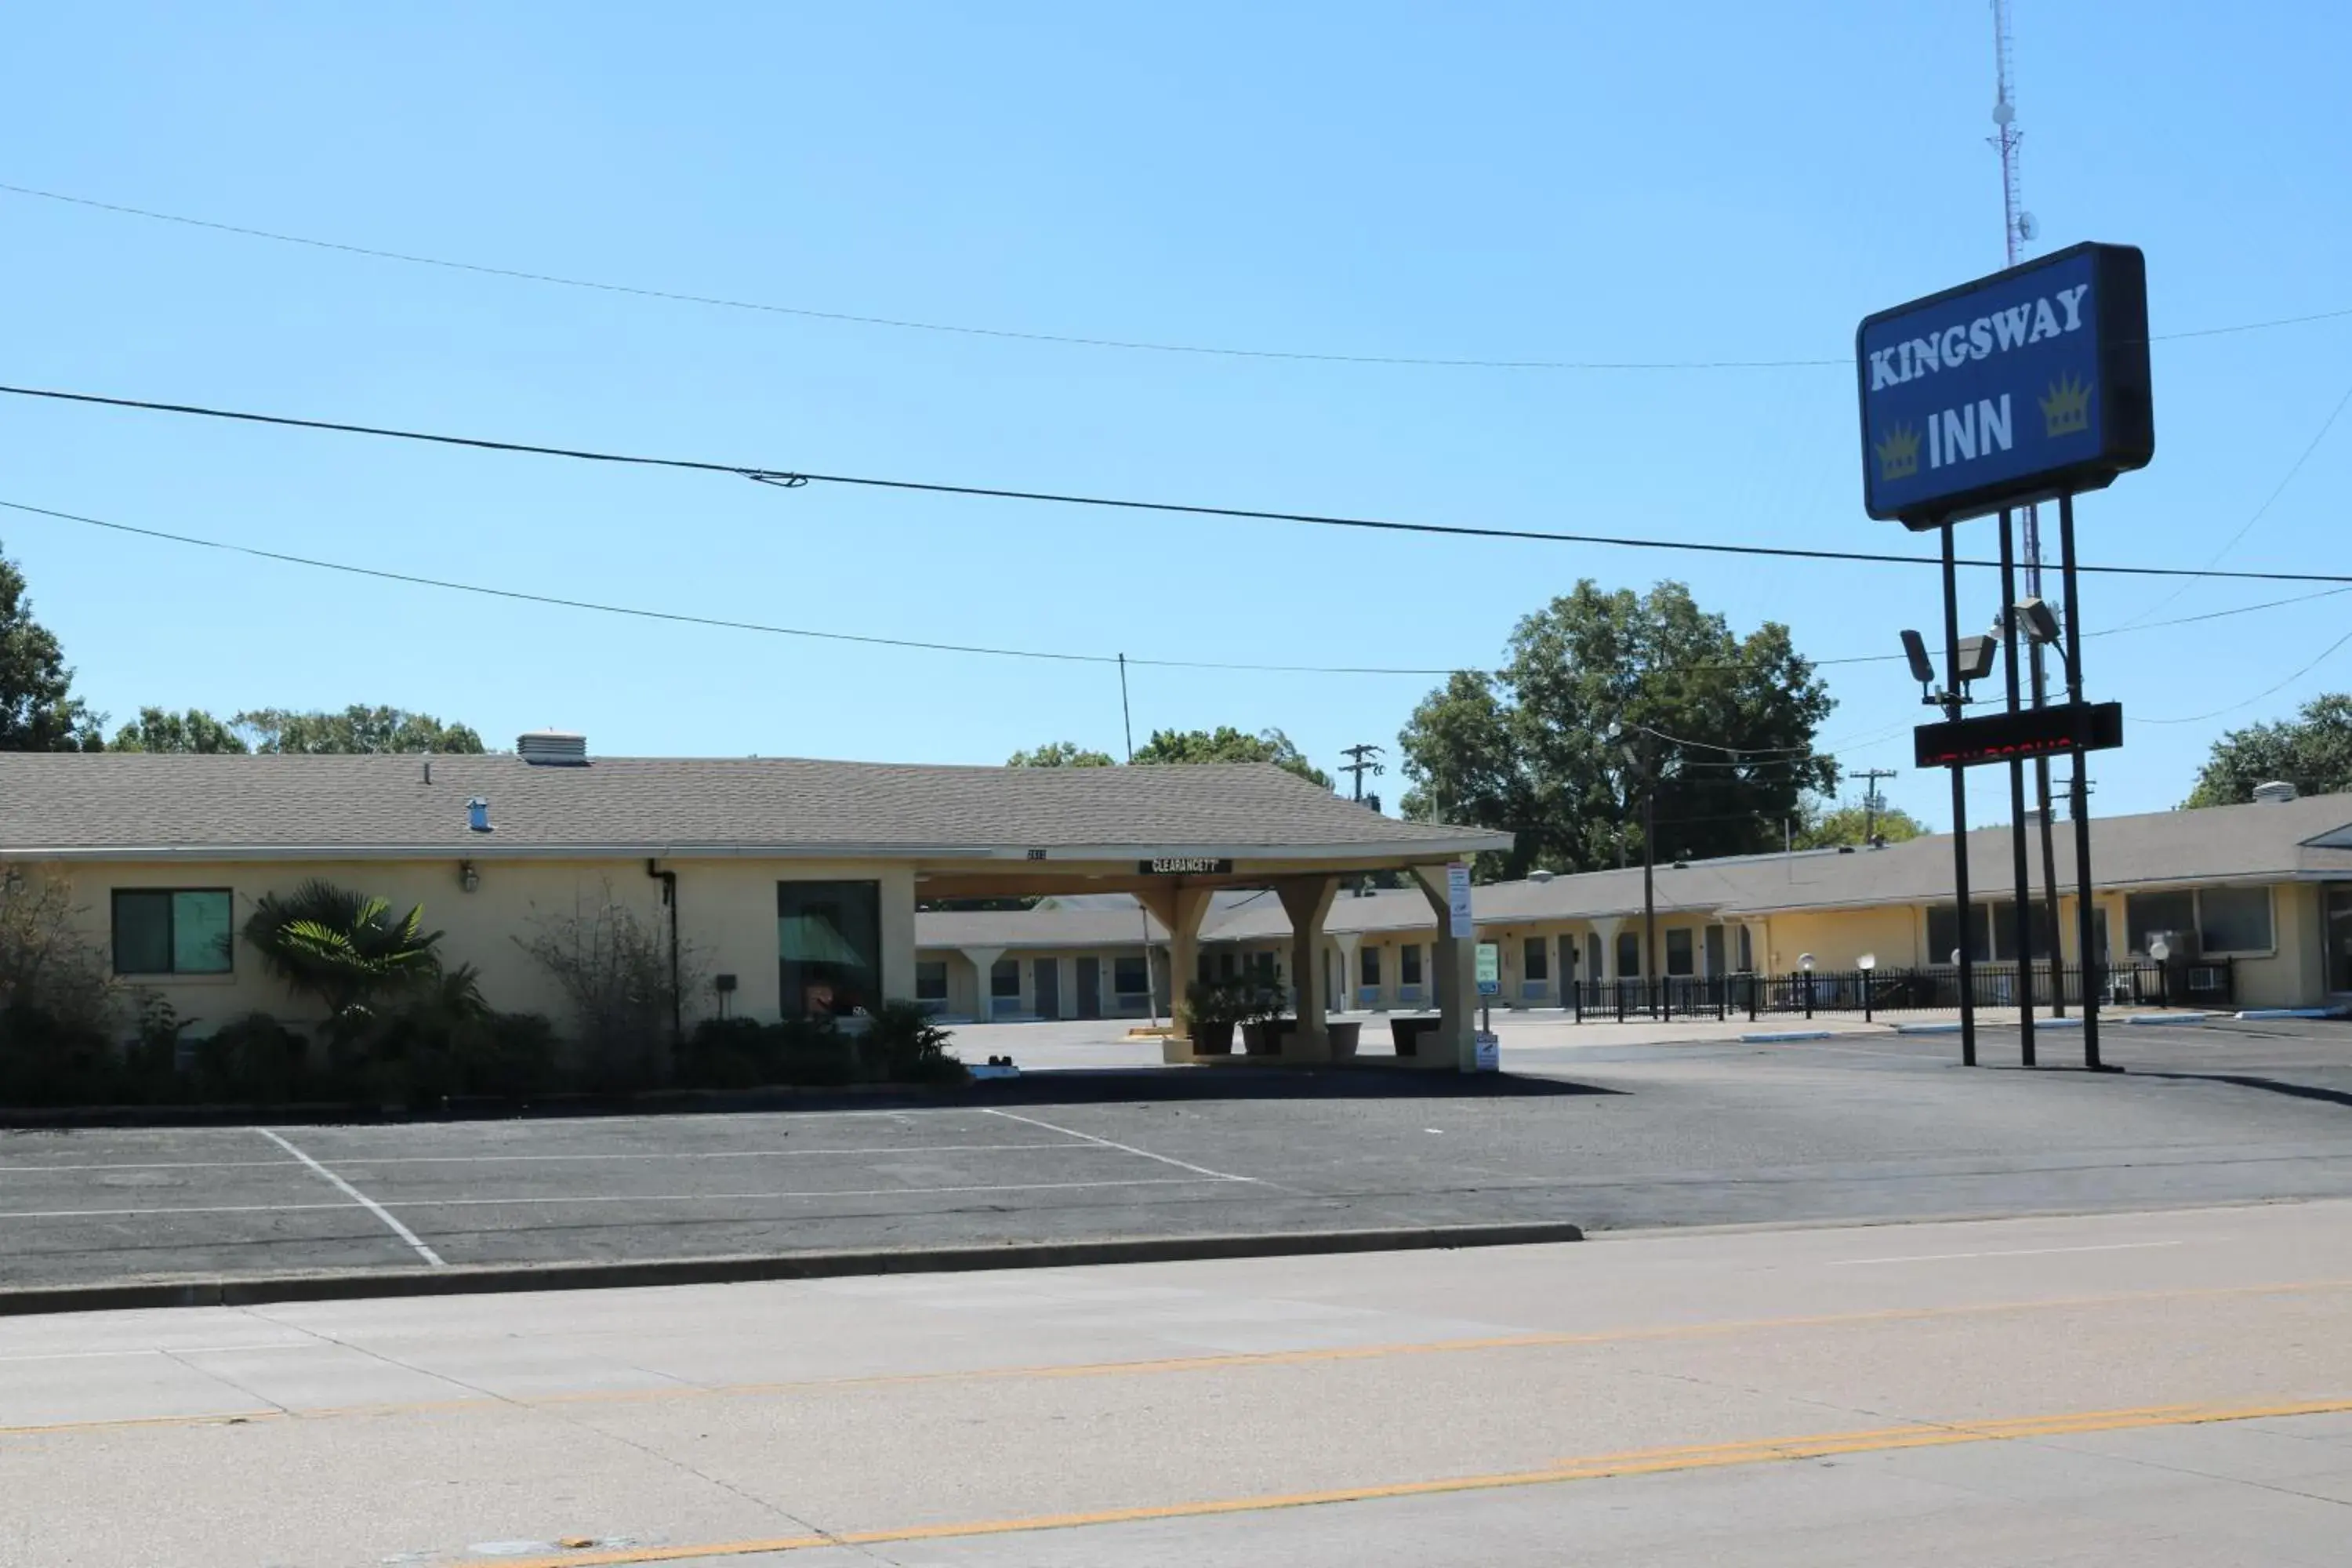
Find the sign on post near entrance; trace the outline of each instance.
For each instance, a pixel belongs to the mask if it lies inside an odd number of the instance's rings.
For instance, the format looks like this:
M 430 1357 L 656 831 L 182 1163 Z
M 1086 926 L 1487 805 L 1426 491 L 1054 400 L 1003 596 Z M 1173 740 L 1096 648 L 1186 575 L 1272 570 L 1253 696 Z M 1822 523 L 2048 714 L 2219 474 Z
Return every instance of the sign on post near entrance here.
M 1477 993 L 1482 995 L 1496 995 L 1500 991 L 1499 963 L 1499 947 L 1496 943 L 1486 942 L 1477 944 L 1475 959 L 1475 979 Z
M 1470 871 L 1467 863 L 1455 861 L 1447 865 L 1449 901 L 1448 936 L 1457 938 L 1473 935 L 1474 924 Z
M 1898 519 L 1915 530 L 2108 485 L 2118 473 L 2147 465 L 2154 446 L 2143 253 L 2135 247 L 2087 243 L 1864 318 L 1855 338 L 1867 513 L 1876 520 Z
M 2079 747 L 2085 752 L 2118 748 L 2123 742 L 2123 715 L 2118 701 L 2098 704 L 2076 703 L 1988 714 L 1915 728 L 1915 763 L 1917 767 L 1966 766 L 2063 753 Z

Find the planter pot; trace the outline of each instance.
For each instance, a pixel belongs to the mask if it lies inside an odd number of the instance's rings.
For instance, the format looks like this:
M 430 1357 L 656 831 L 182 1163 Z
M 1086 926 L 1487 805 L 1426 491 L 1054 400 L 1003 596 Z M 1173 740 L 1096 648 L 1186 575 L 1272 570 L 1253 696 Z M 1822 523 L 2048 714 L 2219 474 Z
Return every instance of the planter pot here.
M 1233 1052 L 1235 1025 L 1230 1021 L 1213 1023 L 1196 1023 L 1191 1026 L 1192 1048 L 1195 1055 L 1230 1056 Z
M 1418 1047 L 1423 1037 L 1435 1030 L 1442 1020 L 1433 1016 L 1392 1017 L 1390 1022 L 1395 1053 L 1401 1057 L 1413 1057 L 1418 1055 Z
M 1244 1030 L 1247 1054 L 1273 1056 L 1280 1054 L 1285 1040 L 1296 1028 L 1296 1019 L 1276 1018 L 1255 1025 L 1245 1025 Z
M 1327 1023 L 1326 1027 L 1330 1045 L 1330 1054 L 1334 1059 L 1355 1057 L 1358 1053 L 1361 1022 L 1342 1022 L 1339 1023 Z

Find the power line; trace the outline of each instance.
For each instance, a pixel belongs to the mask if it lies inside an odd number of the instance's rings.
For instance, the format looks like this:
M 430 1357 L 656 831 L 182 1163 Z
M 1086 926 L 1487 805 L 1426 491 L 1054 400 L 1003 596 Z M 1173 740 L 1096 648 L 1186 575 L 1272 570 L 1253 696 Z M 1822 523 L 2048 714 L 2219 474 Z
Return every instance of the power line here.
M 1210 505 L 777 468 L 764 466 L 638 455 L 509 441 L 58 390 L 0 385 L 0 395 L 409 441 L 480 450 L 728 475 L 790 489 L 818 483 L 897 491 L 1244 521 L 1276 521 L 1384 532 L 1579 544 L 1661 552 L 1935 568 L 1936 558 L 1901 553 L 1676 540 L 1415 521 Z M 2352 574 L 2253 572 L 2082 563 L 2080 573 L 2145 577 L 2352 584 Z M 1970 568 L 1997 569 L 1996 561 L 1970 557 L 1958 563 Z
M 1395 367 L 1559 372 L 1672 372 L 1852 367 L 1845 357 L 1649 361 L 1611 361 L 1430 356 L 1296 351 L 1056 333 L 847 312 L 620 283 L 370 247 L 121 204 L 1 181 L 0 192 L 76 207 L 299 247 L 504 279 L 701 307 L 907 331 L 1097 349 L 1188 356 Z M 2352 317 L 2352 307 L 2150 335 L 2150 342 L 2178 341 L 2268 330 Z
M 1850 364 L 1843 359 L 1697 360 L 1692 361 L 1589 361 L 1423 356 L 1292 351 L 1066 334 L 863 314 L 616 283 L 356 245 L 129 205 L 2 182 L 0 192 L 154 221 L 299 247 L 470 274 L 696 306 L 907 331 L 1174 355 L 1400 367 L 1535 371 L 1677 371 L 1802 368 Z
M 2352 632 L 2347 632 L 2307 663 L 2289 676 L 2252 696 L 2231 704 L 2200 714 L 2177 718 L 2140 718 L 2136 722 L 2171 725 L 2199 722 L 2242 709 L 2271 696 L 2305 676 L 2352 640 Z
M 331 572 L 518 602 L 671 623 L 783 637 L 924 651 L 1095 665 L 1117 665 L 1121 656 L 952 643 L 789 626 L 566 597 L 450 580 L 312 557 L 130 524 L 1 499 L 0 508 L 122 533 Z M 1128 657 L 1126 663 L 1160 668 L 1262 673 L 1443 677 L 1451 669 L 1254 664 Z

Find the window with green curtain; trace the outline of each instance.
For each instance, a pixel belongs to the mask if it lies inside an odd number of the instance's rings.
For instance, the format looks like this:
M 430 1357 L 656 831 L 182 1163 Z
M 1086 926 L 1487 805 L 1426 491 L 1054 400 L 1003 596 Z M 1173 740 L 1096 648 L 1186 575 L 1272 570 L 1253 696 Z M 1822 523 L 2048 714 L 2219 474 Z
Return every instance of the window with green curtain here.
M 2197 892 L 2201 948 L 2207 952 L 2267 952 L 2273 945 L 2271 891 L 2267 887 L 2206 888 Z
M 784 881 L 778 884 L 779 954 L 782 1009 L 786 1016 L 846 1015 L 871 1010 L 880 1005 L 879 884 L 876 881 Z
M 113 968 L 120 974 L 219 974 L 231 973 L 233 962 L 232 898 L 228 889 L 116 889 L 111 899 Z

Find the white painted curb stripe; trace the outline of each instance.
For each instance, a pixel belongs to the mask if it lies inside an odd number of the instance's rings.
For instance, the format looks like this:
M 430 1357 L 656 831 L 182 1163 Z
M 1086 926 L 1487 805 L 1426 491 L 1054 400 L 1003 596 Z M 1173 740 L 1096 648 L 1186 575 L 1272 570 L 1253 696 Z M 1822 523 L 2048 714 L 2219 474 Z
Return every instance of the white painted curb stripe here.
M 1776 1043 L 1831 1038 L 1833 1031 L 1823 1030 L 1742 1033 L 1738 1037 L 1742 1043 Z

